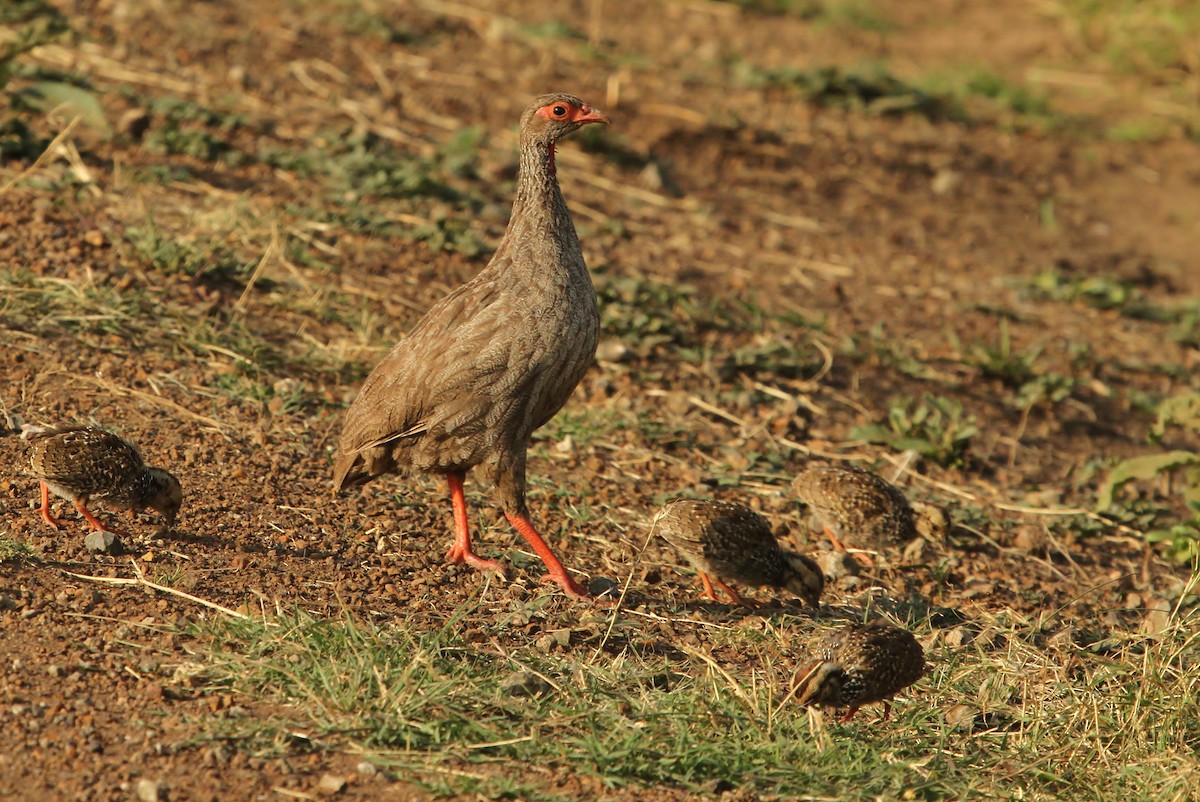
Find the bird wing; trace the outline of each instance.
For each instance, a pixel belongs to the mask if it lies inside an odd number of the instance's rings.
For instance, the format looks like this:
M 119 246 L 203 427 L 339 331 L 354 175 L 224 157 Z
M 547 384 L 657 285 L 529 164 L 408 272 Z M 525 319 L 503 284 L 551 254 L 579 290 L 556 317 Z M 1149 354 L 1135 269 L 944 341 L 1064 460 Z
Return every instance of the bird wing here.
M 519 330 L 520 299 L 505 292 L 495 279 L 496 259 L 486 270 L 438 302 L 371 372 L 347 413 L 335 463 L 335 484 L 340 486 L 358 458 L 366 452 L 410 437 L 451 432 L 466 435 L 483 430 L 489 420 L 512 409 L 510 401 L 528 380 L 526 373 L 510 370 L 514 345 L 509 329 Z
M 43 441 L 43 446 L 32 461 L 35 472 L 49 481 L 68 483 L 79 492 L 94 492 L 106 489 L 132 475 L 145 465 L 141 456 L 133 445 L 114 433 L 94 427 L 76 426 L 64 426 L 38 436 L 33 442 Z

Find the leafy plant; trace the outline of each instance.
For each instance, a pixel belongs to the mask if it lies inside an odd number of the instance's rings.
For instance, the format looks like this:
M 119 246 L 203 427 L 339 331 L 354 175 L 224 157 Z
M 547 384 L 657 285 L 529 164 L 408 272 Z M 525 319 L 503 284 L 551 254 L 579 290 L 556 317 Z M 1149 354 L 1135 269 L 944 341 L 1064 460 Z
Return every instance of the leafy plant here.
M 1030 409 L 1042 403 L 1056 404 L 1071 396 L 1078 383 L 1074 377 L 1052 372 L 1048 372 L 1034 377 L 1027 381 L 1018 388 L 1014 401 L 1014 406 L 1019 409 Z
M 1194 560 L 1200 553 L 1200 450 L 1174 449 L 1164 452 L 1125 459 L 1114 467 L 1098 495 L 1097 508 L 1102 512 L 1112 507 L 1117 490 L 1130 481 L 1143 481 L 1155 478 L 1160 475 L 1181 472 L 1183 476 L 1182 500 L 1192 515 L 1192 519 L 1174 524 L 1167 528 L 1153 530 L 1147 533 L 1147 541 L 1169 544 L 1168 549 L 1173 557 L 1182 561 Z M 1200 436 L 1200 391 L 1169 398 L 1159 405 L 1157 419 L 1150 432 L 1150 441 L 1161 443 L 1169 428 L 1176 427 Z
M 245 124 L 245 119 L 237 115 L 227 115 L 178 98 L 167 97 L 150 101 L 150 107 L 161 121 L 145 135 L 145 143 L 148 148 L 161 153 L 185 155 L 207 162 L 221 162 L 235 167 L 247 157 L 222 135 L 237 130 Z
M 961 465 L 971 440 L 978 431 L 974 416 L 966 413 L 961 403 L 955 400 L 926 394 L 914 403 L 896 402 L 890 408 L 886 424 L 873 424 L 857 427 L 851 433 L 851 437 L 868 442 L 887 445 L 898 451 L 911 450 L 942 466 Z
M 1035 365 L 1041 353 L 1040 349 L 1022 353 L 1013 351 L 1007 320 L 1001 318 L 998 341 L 994 346 L 989 344 L 980 344 L 973 347 L 967 357 L 966 362 L 977 367 L 985 377 L 998 379 L 1010 387 L 1020 387 L 1034 378 L 1036 374 Z
M 898 78 L 881 65 L 866 66 L 850 69 L 839 67 L 822 67 L 806 69 L 786 68 L 766 70 L 739 62 L 734 65 L 735 80 L 754 86 L 792 88 L 813 104 L 838 108 L 847 108 L 883 115 L 916 114 L 932 119 L 958 116 L 954 103 L 945 97 L 933 94 Z
M 46 108 L 48 104 L 59 105 L 51 99 L 44 102 L 47 93 L 54 94 L 55 87 L 76 88 L 56 82 L 41 82 L 40 87 L 26 87 L 18 91 L 12 91 L 8 83 L 23 70 L 19 58 L 36 47 L 58 40 L 67 34 L 70 28 L 64 15 L 44 0 L 7 0 L 0 4 L 0 31 L 6 35 L 0 36 L 0 92 L 5 92 L 11 111 Z M 27 124 L 13 113 L 0 124 L 0 158 L 34 159 L 46 146 L 46 142 L 31 131 Z
M 1146 533 L 1146 539 L 1149 543 L 1164 544 L 1169 557 L 1177 562 L 1184 563 L 1195 562 L 1200 556 L 1200 518 L 1174 525 L 1166 529 L 1156 529 Z

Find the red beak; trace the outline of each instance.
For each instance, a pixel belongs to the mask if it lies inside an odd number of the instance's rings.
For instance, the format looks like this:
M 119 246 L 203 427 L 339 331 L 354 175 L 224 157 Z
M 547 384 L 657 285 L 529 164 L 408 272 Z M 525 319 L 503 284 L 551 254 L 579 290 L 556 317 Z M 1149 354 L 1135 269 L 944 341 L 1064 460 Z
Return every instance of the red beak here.
M 581 114 L 575 118 L 575 122 L 582 124 L 597 123 L 606 124 L 610 124 L 610 118 L 603 112 L 585 104 L 581 108 Z

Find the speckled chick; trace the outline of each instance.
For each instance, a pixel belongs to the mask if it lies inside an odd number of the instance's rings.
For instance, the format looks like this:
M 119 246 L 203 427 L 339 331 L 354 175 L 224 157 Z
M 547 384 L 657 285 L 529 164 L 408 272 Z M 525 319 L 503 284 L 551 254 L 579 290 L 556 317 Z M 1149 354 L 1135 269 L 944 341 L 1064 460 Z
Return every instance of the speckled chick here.
M 734 603 L 741 603 L 741 596 L 723 580 L 730 580 L 753 586 L 766 586 L 786 589 L 811 606 L 817 606 L 824 587 L 824 577 L 814 561 L 802 555 L 781 549 L 766 520 L 752 510 L 739 504 L 709 500 L 680 499 L 666 503 L 655 519 L 655 526 L 665 539 L 679 550 L 698 571 L 703 585 L 705 598 L 717 600 L 713 585 L 722 589 Z
M 815 513 L 834 547 L 843 551 L 845 541 L 862 548 L 878 548 L 906 543 L 923 534 L 929 537 L 941 536 L 948 527 L 949 519 L 944 509 L 932 504 L 911 505 L 901 491 L 874 473 L 854 466 L 809 461 L 793 480 L 794 493 Z
M 840 721 L 849 721 L 861 706 L 880 701 L 884 702 L 884 721 L 890 714 L 890 699 L 897 693 L 915 682 L 923 675 L 925 667 L 923 649 L 910 632 L 883 621 L 867 624 L 850 624 L 821 640 L 813 652 L 815 659 L 799 668 L 794 677 L 794 693 L 799 704 L 850 708 Z
M 167 526 L 173 525 L 182 503 L 182 489 L 175 476 L 163 469 L 147 466 L 135 446 L 120 436 L 98 427 L 74 426 L 47 428 L 27 426 L 21 436 L 30 442 L 29 462 L 31 472 L 41 483 L 41 517 L 56 529 L 62 526 L 50 513 L 49 496 L 51 492 L 72 502 L 87 522 L 91 531 L 113 531 L 92 515 L 86 505 L 93 501 L 102 501 L 111 506 L 135 511 L 150 508 L 162 513 Z

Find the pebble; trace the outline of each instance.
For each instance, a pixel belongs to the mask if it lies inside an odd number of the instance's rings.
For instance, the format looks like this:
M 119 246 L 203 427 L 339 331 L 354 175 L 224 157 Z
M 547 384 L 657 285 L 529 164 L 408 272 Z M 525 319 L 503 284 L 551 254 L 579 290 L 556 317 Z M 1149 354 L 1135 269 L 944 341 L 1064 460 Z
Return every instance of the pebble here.
M 827 580 L 834 581 L 858 572 L 858 564 L 851 555 L 843 551 L 825 551 L 817 554 L 816 561 Z
M 597 348 L 596 357 L 598 361 L 614 363 L 622 362 L 629 358 L 631 352 L 628 346 L 621 340 L 617 338 L 610 338 L 601 341 Z
M 122 553 L 123 548 L 118 538 L 114 533 L 107 531 L 91 531 L 85 538 L 84 545 L 91 552 L 114 554 L 114 555 Z
M 1048 545 L 1048 539 L 1044 525 L 1040 524 L 1024 524 L 1015 526 L 1012 543 L 1015 548 L 1034 553 L 1044 552 Z
M 528 671 L 516 671 L 506 677 L 501 683 L 501 687 L 507 695 L 515 697 L 527 697 L 544 695 L 550 693 L 554 688 L 543 678 Z
M 319 795 L 326 796 L 332 796 L 341 793 L 345 788 L 347 784 L 346 778 L 341 776 L 326 773 L 322 776 L 316 787 L 316 791 Z
M 161 802 L 167 798 L 167 787 L 163 781 L 155 779 L 141 778 L 136 782 L 135 791 L 139 802 Z
M 1171 626 L 1171 604 L 1165 600 L 1152 600 L 1149 604 L 1149 609 L 1139 629 L 1142 633 L 1148 635 L 1157 635 L 1163 633 Z
M 593 577 L 588 584 L 588 592 L 598 598 L 602 596 L 608 595 L 616 597 L 620 595 L 620 587 L 616 581 L 607 577 Z

